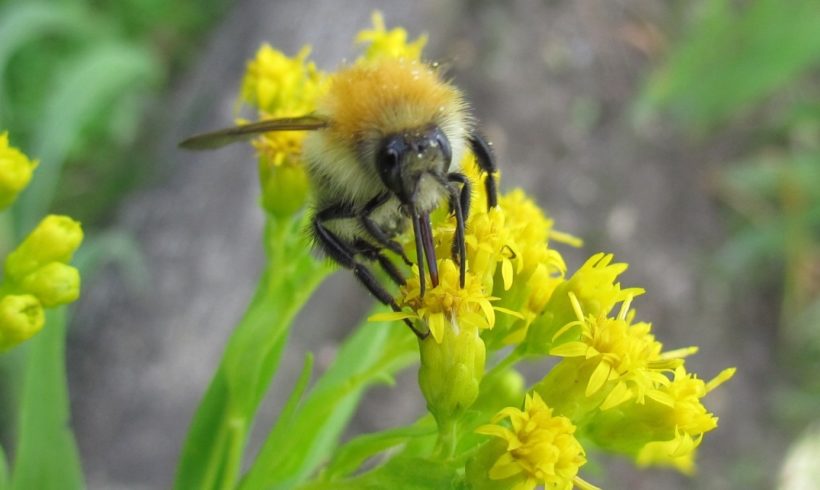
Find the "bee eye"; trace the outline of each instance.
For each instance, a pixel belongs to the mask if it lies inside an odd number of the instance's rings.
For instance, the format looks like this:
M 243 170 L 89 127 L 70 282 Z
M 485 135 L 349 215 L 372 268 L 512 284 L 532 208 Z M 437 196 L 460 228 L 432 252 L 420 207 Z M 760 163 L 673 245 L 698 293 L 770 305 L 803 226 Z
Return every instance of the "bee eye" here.
M 401 188 L 400 162 L 402 156 L 406 151 L 406 144 L 401 136 L 396 135 L 385 138 L 376 156 L 376 165 L 381 179 L 388 188 L 396 192 Z
M 452 149 L 450 145 L 449 140 L 442 130 L 439 128 L 435 128 L 433 136 L 442 154 L 445 164 L 445 172 L 449 169 L 451 163 L 452 157 Z

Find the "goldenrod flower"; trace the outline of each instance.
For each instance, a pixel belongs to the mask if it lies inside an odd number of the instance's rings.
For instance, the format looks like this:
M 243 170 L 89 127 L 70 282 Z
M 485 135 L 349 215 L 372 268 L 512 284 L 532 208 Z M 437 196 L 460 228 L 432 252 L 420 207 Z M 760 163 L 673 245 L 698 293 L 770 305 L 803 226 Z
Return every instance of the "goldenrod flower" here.
M 424 297 L 421 296 L 420 281 L 417 267 L 413 268 L 414 275 L 408 279 L 405 285 L 401 288 L 400 305 L 408 307 L 413 311 L 394 312 L 378 314 L 371 317 L 370 321 L 381 321 L 407 319 L 420 320 L 428 326 L 432 337 L 438 344 L 443 341 L 446 328 L 458 329 L 464 327 L 471 327 L 479 329 L 491 329 L 495 322 L 495 313 L 492 303 L 496 298 L 489 296 L 484 290 L 479 280 L 469 272 L 465 275 L 465 286 L 460 288 L 458 267 L 451 259 L 440 259 L 438 263 L 439 273 L 439 284 L 435 287 L 426 289 Z
M 621 288 L 620 283 L 616 282 L 618 276 L 628 268 L 626 263 L 612 263 L 613 255 L 598 253 L 589 258 L 569 279 L 559 284 L 555 289 L 545 310 L 551 313 L 535 320 L 527 333 L 526 346 L 530 352 L 543 354 L 548 352 L 555 342 L 566 340 L 554 335 L 569 323 L 577 320 L 576 311 L 570 299 L 571 294 L 575 296 L 583 311 L 596 317 L 600 313 L 607 314 L 617 303 L 644 293 L 642 288 Z
M 249 63 L 242 83 L 241 100 L 257 108 L 261 119 L 303 116 L 315 112 L 318 99 L 328 88 L 328 76 L 317 69 L 314 63 L 307 60 L 311 48 L 305 45 L 295 57 L 289 57 L 265 43 L 258 51 L 255 58 Z M 258 136 L 251 142 L 259 154 L 259 169 L 263 208 L 276 216 L 289 216 L 304 206 L 309 190 L 309 182 L 301 160 L 303 143 L 306 136 L 306 131 L 273 131 Z
M 473 273 L 481 277 L 483 286 L 489 291 L 494 291 L 493 277 L 495 273 L 497 264 L 501 263 L 501 275 L 503 282 L 503 290 L 508 290 L 512 287 L 514 269 L 512 260 L 521 255 L 515 251 L 517 247 L 505 225 L 506 215 L 500 208 L 494 208 L 486 212 L 478 212 L 473 214 L 467 224 L 467 231 L 465 239 L 467 254 L 467 260 Z
M 438 341 L 431 336 L 419 341 L 420 351 L 419 385 L 427 403 L 428 409 L 437 420 L 440 431 L 448 431 L 452 421 L 473 404 L 478 396 L 479 388 L 484 372 L 486 353 L 484 344 L 479 335 L 478 329 L 475 325 L 454 326 L 443 329 L 442 338 Z
M 591 366 L 591 372 L 585 387 L 584 396 L 593 397 L 605 388 L 606 396 L 599 407 L 604 411 L 634 398 L 642 404 L 646 395 L 668 403 L 668 397 L 659 389 L 670 382 L 664 373 L 682 365 L 682 358 L 695 352 L 693 348 L 677 350 L 670 353 L 662 353 L 662 346 L 651 333 L 651 324 L 643 322 L 633 324 L 629 309 L 631 298 L 623 302 L 618 318 L 609 318 L 602 312 L 597 315 L 584 316 L 581 305 L 574 293 L 569 293 L 577 320 L 569 323 L 554 334 L 553 341 L 568 331 L 580 329 L 580 336 L 578 340 L 561 343 L 552 348 L 549 354 L 566 358 L 578 358 L 581 363 L 578 369 L 585 371 Z
M 325 75 L 316 68 L 315 64 L 307 59 L 312 48 L 305 46 L 293 57 L 289 57 L 266 43 L 259 48 L 254 59 L 249 62 L 242 82 L 241 100 L 258 109 L 261 113 L 279 117 L 307 115 L 315 110 L 316 101 L 325 89 Z
M 20 192 L 27 186 L 38 163 L 31 160 L 24 154 L 16 148 L 9 146 L 8 132 L 4 132 L 0 134 L 0 210 L 4 209 L 11 205 L 16 199 Z
M 371 317 L 370 321 L 382 321 L 412 319 L 427 325 L 431 334 L 420 342 L 420 358 L 419 383 L 431 413 L 437 418 L 440 430 L 446 430 L 452 420 L 459 415 L 475 401 L 484 372 L 485 346 L 478 332 L 492 328 L 495 322 L 495 309 L 491 302 L 496 299 L 486 294 L 479 280 L 471 273 L 466 273 L 464 288 L 460 286 L 459 269 L 451 259 L 442 259 L 438 261 L 439 275 L 439 285 L 426 290 L 422 298 L 417 266 L 413 268 L 414 274 L 401 289 L 399 304 L 412 310 L 377 314 Z M 503 313 L 516 314 L 504 309 L 500 309 Z
M 579 468 L 586 463 L 585 451 L 574 435 L 576 428 L 568 418 L 560 416 L 553 416 L 552 409 L 545 404 L 538 394 L 534 393 L 525 397 L 523 410 L 511 407 L 502 410 L 492 419 L 492 424 L 479 427 L 476 432 L 502 439 L 506 444 L 505 450 L 489 469 L 487 475 L 490 480 L 506 480 L 509 488 L 517 490 L 530 490 L 542 484 L 547 489 L 571 489 L 575 486 L 584 489 L 592 489 L 597 488 L 578 477 Z M 509 419 L 510 427 L 499 424 L 503 419 Z
M 408 34 L 404 28 L 395 28 L 387 31 L 383 16 L 381 12 L 375 10 L 372 15 L 373 28 L 360 31 L 356 37 L 356 42 L 369 44 L 363 56 L 363 60 L 371 60 L 385 57 L 417 60 L 421 59 L 421 53 L 427 41 L 427 35 L 422 35 L 412 42 L 407 41 Z
M 515 189 L 499 198 L 499 205 L 505 212 L 510 222 L 509 227 L 514 238 L 518 243 L 541 244 L 546 245 L 551 240 L 577 247 L 583 244 L 582 240 L 569 234 L 552 229 L 555 221 L 548 217 L 540 207 L 521 189 Z
M 694 457 L 705 433 L 715 429 L 719 420 L 705 408 L 701 399 L 735 374 L 734 368 L 724 370 L 709 382 L 704 382 L 680 366 L 675 369 L 673 380 L 661 387 L 662 397 L 647 397 L 645 404 L 634 400 L 610 410 L 598 412 L 587 424 L 585 432 L 597 445 L 607 450 L 631 456 L 640 466 L 671 466 L 685 473 L 692 473 L 694 469 Z

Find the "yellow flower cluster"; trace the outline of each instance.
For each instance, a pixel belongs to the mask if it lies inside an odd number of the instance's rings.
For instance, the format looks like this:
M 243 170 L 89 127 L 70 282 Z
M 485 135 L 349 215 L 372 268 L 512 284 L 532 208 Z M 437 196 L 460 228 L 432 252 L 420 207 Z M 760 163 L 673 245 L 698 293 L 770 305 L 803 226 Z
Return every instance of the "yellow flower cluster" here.
M 450 259 L 456 222 L 444 209 L 432 215 L 440 283 L 421 294 L 418 268 L 412 268 L 396 299 L 402 311 L 374 314 L 372 321 L 411 320 L 431 334 L 420 341 L 419 385 L 439 428 L 439 453 L 446 461 L 467 461 L 463 471 L 470 489 L 531 489 L 540 484 L 549 489 L 596 488 L 577 476 L 586 459 L 582 443 L 630 457 L 639 465 L 668 465 L 685 472 L 693 469 L 695 452 L 705 433 L 716 428 L 717 420 L 702 404 L 702 398 L 735 373 L 729 368 L 707 383 L 684 370 L 684 358 L 696 351 L 693 347 L 668 351 L 655 339 L 649 323 L 637 321 L 631 303 L 644 289 L 621 286 L 618 278 L 628 266 L 614 261 L 612 254 L 596 253 L 568 278 L 565 260 L 552 243 L 580 246 L 581 240 L 553 228 L 553 220 L 520 189 L 499 196 L 498 207 L 488 210 L 484 179 L 499 177 L 480 173 L 471 154 L 461 164 L 474 189 L 466 229 L 466 264 L 464 287 L 460 285 L 458 266 Z M 308 115 L 330 75 L 321 74 L 307 59 L 307 48 L 291 59 L 264 45 L 248 69 L 243 87 L 243 100 L 257 107 L 263 117 Z M 382 57 L 420 59 L 426 37 L 409 42 L 405 29 L 387 30 L 380 13 L 373 14 L 373 28 L 360 32 L 356 41 L 370 44 L 357 64 Z M 290 138 L 286 143 L 256 142 L 262 158 L 278 168 L 285 162 L 298 162 L 302 140 L 294 136 L 280 136 Z M 558 361 L 543 378 L 524 393 L 515 365 L 520 359 L 548 357 Z M 462 451 L 460 459 L 452 458 L 455 451 Z M 413 237 L 403 237 L 408 247 Z
M 576 428 L 567 417 L 553 415 L 553 411 L 536 393 L 525 397 L 523 410 L 512 407 L 503 409 L 491 420 L 492 424 L 482 426 L 476 429 L 477 433 L 496 437 L 504 441 L 506 446 L 486 473 L 489 480 L 503 480 L 506 488 L 512 488 L 518 490 L 531 490 L 540 484 L 547 489 L 570 490 L 575 486 L 589 490 L 597 488 L 577 476 L 580 467 L 586 463 L 585 451 L 574 435 Z M 496 424 L 505 419 L 509 419 L 510 428 Z
M 569 278 L 562 255 L 550 246 L 550 241 L 579 245 L 578 239 L 552 230 L 553 223 L 522 190 L 500 196 L 498 208 L 474 207 L 467 223 L 467 268 L 465 289 L 458 290 L 456 266 L 446 258 L 441 268 L 451 270 L 439 286 L 419 296 L 417 270 L 400 291 L 398 303 L 411 311 L 386 314 L 392 318 L 413 318 L 425 322 L 433 337 L 421 341 L 420 384 L 436 420 L 447 429 L 467 414 L 470 402 L 483 396 L 485 372 L 473 366 L 454 377 L 450 360 L 465 356 L 461 349 L 481 353 L 482 365 L 493 352 L 511 344 L 515 346 L 509 359 L 552 356 L 560 360 L 524 399 L 524 411 L 514 407 L 503 408 L 492 420 L 493 424 L 480 426 L 477 432 L 506 440 L 506 449 L 491 441 L 482 446 L 468 464 L 467 473 L 475 488 L 532 488 L 541 483 L 547 488 L 593 488 L 575 475 L 584 463 L 583 450 L 572 434 L 576 433 L 596 447 L 631 457 L 639 465 L 671 466 L 685 472 L 692 470 L 695 453 L 705 433 L 716 428 L 716 419 L 700 402 L 707 393 L 732 376 L 734 371 L 728 369 L 706 384 L 685 371 L 684 358 L 696 352 L 694 346 L 665 352 L 653 335 L 650 323 L 635 321 L 632 299 L 644 293 L 642 288 L 622 287 L 618 280 L 628 265 L 615 262 L 612 254 L 594 254 Z M 453 217 L 440 214 L 436 218 L 434 235 L 438 254 L 448 256 L 455 228 Z M 452 410 L 453 398 L 441 394 L 479 385 L 479 392 L 458 398 L 459 410 Z M 465 327 L 479 335 L 468 344 L 455 338 Z M 473 182 L 476 203 L 486 202 L 480 179 Z M 557 471 L 554 461 L 572 461 L 563 473 Z M 551 444 L 558 433 L 574 443 Z M 497 318 L 487 312 L 494 310 L 508 313 Z M 428 396 L 430 386 L 437 386 L 436 397 Z
M 240 100 L 257 109 L 259 120 L 303 116 L 315 111 L 317 101 L 327 88 L 327 75 L 317 69 L 314 63 L 307 60 L 311 47 L 305 46 L 292 58 L 264 43 L 249 63 L 243 79 Z M 306 135 L 305 131 L 275 131 L 261 134 L 252 141 L 257 151 L 263 207 L 275 216 L 288 216 L 302 208 L 306 200 L 309 188 L 307 176 L 301 161 L 302 144 Z
M 356 38 L 357 43 L 369 44 L 362 58 L 367 61 L 385 57 L 419 60 L 423 49 L 428 39 L 424 34 L 412 42 L 408 43 L 406 29 L 396 28 L 387 31 L 382 13 L 377 11 L 372 14 L 373 29 L 361 31 Z
M 28 339 L 42 329 L 45 321 L 44 308 L 52 308 L 75 301 L 80 294 L 80 276 L 78 270 L 68 264 L 84 237 L 79 223 L 66 216 L 48 215 L 38 225 L 5 260 L 3 281 L 0 285 L 0 351 L 6 350 Z M 35 164 L 18 150 L 8 147 L 7 133 L 0 135 L 0 171 L 3 189 L 2 199 L 7 207 L 29 181 Z

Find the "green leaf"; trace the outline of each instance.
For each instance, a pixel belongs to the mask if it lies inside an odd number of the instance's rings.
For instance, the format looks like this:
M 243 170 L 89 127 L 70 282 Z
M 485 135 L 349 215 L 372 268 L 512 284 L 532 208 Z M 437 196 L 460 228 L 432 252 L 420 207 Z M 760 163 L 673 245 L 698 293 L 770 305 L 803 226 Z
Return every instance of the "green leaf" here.
M 355 438 L 348 442 L 339 449 L 332 460 L 322 474 L 322 481 L 335 480 L 353 473 L 368 459 L 386 450 L 406 443 L 412 439 L 425 436 L 436 436 L 437 428 L 433 420 L 427 416 L 411 426 L 394 428 L 379 432 L 360 436 Z
M 820 31 L 817 27 L 817 20 L 820 16 L 820 4 L 815 0 L 792 0 L 786 9 L 780 0 L 754 0 L 738 6 L 726 0 L 709 0 L 706 4 L 705 14 L 691 28 L 685 38 L 670 54 L 667 60 L 650 78 L 638 103 L 639 117 L 659 108 L 670 108 L 687 121 L 704 129 L 723 122 L 738 111 L 748 107 L 820 64 Z
M 337 445 L 339 437 L 347 425 L 364 391 L 373 384 L 392 379 L 393 374 L 417 360 L 417 342 L 415 337 L 398 323 L 365 323 L 342 345 L 337 358 L 315 385 L 300 407 L 295 418 L 287 424 L 279 420 L 268 437 L 257 459 L 242 481 L 240 488 L 250 490 L 261 488 L 290 488 L 303 481 L 323 462 L 328 458 Z
M 396 457 L 376 469 L 357 477 L 348 480 L 328 482 L 315 482 L 299 487 L 300 490 L 371 490 L 394 489 L 411 490 L 454 489 L 463 488 L 456 469 L 443 462 L 419 458 Z
M 12 56 L 23 46 L 37 39 L 56 34 L 62 34 L 88 36 L 89 32 L 97 31 L 96 25 L 86 13 L 76 5 L 47 2 L 16 2 L 5 5 L 0 11 L 0 95 L 4 90 L 3 83 L 5 79 L 5 71 Z
M 8 469 L 8 465 L 5 453 L 1 444 L 0 447 L 0 490 L 4 490 L 8 488 L 9 480 Z
M 65 345 L 66 329 L 65 308 L 46 310 L 46 324 L 42 331 L 26 344 L 27 351 L 18 433 L 18 440 L 14 463 L 11 488 L 17 490 L 69 490 L 85 488 L 79 456 L 73 434 L 70 427 L 69 401 L 65 368 Z
M 126 44 L 111 42 L 97 45 L 85 51 L 72 62 L 65 73 L 56 74 L 54 86 L 46 105 L 42 119 L 29 154 L 40 161 L 36 177 L 22 194 L 16 206 L 19 216 L 18 235 L 22 235 L 32 228 L 43 215 L 47 213 L 57 187 L 63 165 L 72 146 L 88 121 L 108 105 L 118 103 L 118 99 L 156 80 L 159 73 L 157 61 L 147 49 Z
M 266 226 L 265 239 L 268 261 L 251 304 L 229 340 L 219 367 L 193 419 L 182 453 L 175 481 L 175 489 L 195 488 L 200 490 L 231 488 L 235 485 L 241 464 L 243 450 L 258 407 L 265 394 L 276 371 L 287 340 L 292 320 L 316 288 L 331 273 L 328 265 L 313 258 L 300 230 L 304 230 L 306 215 L 287 221 L 274 221 L 269 219 Z

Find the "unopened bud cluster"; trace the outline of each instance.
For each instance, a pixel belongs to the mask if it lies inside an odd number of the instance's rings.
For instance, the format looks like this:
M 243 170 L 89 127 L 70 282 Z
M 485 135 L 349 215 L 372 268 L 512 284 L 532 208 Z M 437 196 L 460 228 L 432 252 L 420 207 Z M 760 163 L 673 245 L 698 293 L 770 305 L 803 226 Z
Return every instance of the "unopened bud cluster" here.
M 43 327 L 44 319 L 43 309 L 55 307 L 73 302 L 80 296 L 80 276 L 78 270 L 68 264 L 83 238 L 83 233 L 79 222 L 65 216 L 48 215 L 18 247 L 7 256 L 4 268 L 4 277 L 0 289 L 3 293 L 0 303 L 0 350 L 8 349 L 36 334 Z
M 80 223 L 66 216 L 48 215 L 36 227 L 5 259 L 3 279 L 0 283 L 0 351 L 6 350 L 30 338 L 42 329 L 45 321 L 44 308 L 51 308 L 70 303 L 76 300 L 80 293 L 80 276 L 78 270 L 68 264 L 82 241 L 83 235 Z M 9 147 L 7 133 L 2 133 L 0 139 L 0 208 L 9 206 L 28 183 L 36 165 L 17 149 Z

